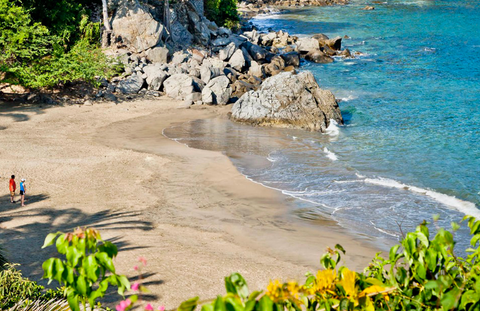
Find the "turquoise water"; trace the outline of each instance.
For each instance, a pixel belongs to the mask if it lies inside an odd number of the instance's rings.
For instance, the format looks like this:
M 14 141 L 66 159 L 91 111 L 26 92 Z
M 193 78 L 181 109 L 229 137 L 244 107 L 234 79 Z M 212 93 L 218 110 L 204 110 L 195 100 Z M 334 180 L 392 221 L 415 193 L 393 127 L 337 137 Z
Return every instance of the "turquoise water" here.
M 228 153 L 240 152 L 266 157 L 271 164 L 262 169 L 250 167 L 247 161 L 233 159 L 241 171 L 253 180 L 279 190 L 306 203 L 299 206 L 297 213 L 301 218 L 329 217 L 357 233 L 369 236 L 397 238 L 425 219 L 430 220 L 435 213 L 441 215 L 440 226 L 449 226 L 451 221 L 458 221 L 466 214 L 480 215 L 480 51 L 480 1 L 388 1 L 376 4 L 373 11 L 360 10 L 371 2 L 359 0 L 345 6 L 301 9 L 273 16 L 255 18 L 253 22 L 260 29 L 287 30 L 290 34 L 305 35 L 324 33 L 331 37 L 348 35 L 350 39 L 343 39 L 343 47 L 364 54 L 353 59 L 336 58 L 334 63 L 325 65 L 304 62 L 302 69 L 311 70 L 322 88 L 329 89 L 341 100 L 340 106 L 346 122 L 344 126 L 332 127 L 328 134 L 310 133 L 296 131 L 256 129 L 221 121 L 200 121 L 170 135 L 184 142 L 201 148 L 222 150 Z M 466 240 L 465 232 L 459 232 L 460 238 Z M 236 150 L 232 141 L 243 146 Z

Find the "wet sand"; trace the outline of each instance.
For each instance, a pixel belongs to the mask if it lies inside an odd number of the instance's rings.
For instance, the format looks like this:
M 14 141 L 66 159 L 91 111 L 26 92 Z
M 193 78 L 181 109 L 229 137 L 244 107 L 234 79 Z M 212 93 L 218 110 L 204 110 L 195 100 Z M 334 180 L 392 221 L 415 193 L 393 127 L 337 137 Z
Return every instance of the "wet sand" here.
M 200 118 L 225 117 L 229 107 L 203 107 L 192 109 L 176 109 L 178 102 L 163 98 L 159 100 L 127 102 L 116 105 L 108 103 L 85 107 L 74 106 L 47 108 L 32 106 L 13 107 L 0 104 L 0 180 L 5 186 L 5 194 L 0 196 L 1 241 L 11 261 L 20 263 L 22 271 L 33 280 L 41 280 L 41 262 L 55 254 L 54 248 L 40 249 L 44 238 L 50 232 L 73 230 L 76 226 L 88 226 L 100 229 L 103 238 L 115 242 L 121 250 L 115 262 L 118 272 L 135 279 L 138 255 L 146 257 L 149 263 L 144 270 L 144 281 L 152 293 L 146 299 L 173 309 L 183 300 L 198 295 L 202 298 L 212 298 L 224 292 L 223 277 L 233 272 L 243 274 L 252 290 L 264 288 L 271 278 L 304 280 L 303 273 L 319 269 L 319 259 L 327 247 L 342 244 L 347 251 L 344 262 L 353 269 L 362 270 L 378 249 L 350 235 L 331 221 L 324 220 L 313 225 L 292 217 L 292 200 L 278 192 L 246 180 L 222 153 L 189 148 L 163 136 L 161 130 L 172 125 Z M 8 202 L 8 179 L 11 174 L 27 179 L 29 201 L 26 207 Z M 117 298 L 110 294 L 106 301 L 112 302 Z

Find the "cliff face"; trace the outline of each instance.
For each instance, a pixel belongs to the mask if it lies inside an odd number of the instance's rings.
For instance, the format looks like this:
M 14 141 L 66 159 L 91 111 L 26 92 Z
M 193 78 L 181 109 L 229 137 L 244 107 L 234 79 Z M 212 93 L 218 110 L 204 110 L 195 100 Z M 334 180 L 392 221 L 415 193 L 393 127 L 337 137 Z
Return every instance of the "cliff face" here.
M 141 53 L 155 47 L 166 46 L 166 42 L 169 41 L 174 45 L 180 47 L 187 47 L 194 43 L 206 46 L 210 44 L 212 32 L 218 29 L 216 25 L 208 20 L 204 15 L 204 9 L 203 0 L 193 0 L 177 2 L 169 6 L 168 1 L 150 0 L 144 3 L 137 0 L 109 0 L 108 6 L 112 16 L 110 22 L 112 26 L 112 44 L 119 48 L 124 48 L 133 52 Z

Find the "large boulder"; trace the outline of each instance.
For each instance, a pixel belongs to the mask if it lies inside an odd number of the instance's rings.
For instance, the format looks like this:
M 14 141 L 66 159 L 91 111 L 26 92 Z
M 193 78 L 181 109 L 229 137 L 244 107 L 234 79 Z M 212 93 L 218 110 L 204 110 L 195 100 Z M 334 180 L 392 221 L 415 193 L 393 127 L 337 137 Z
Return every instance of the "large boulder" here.
M 120 92 L 124 94 L 131 94 L 138 93 L 138 91 L 142 88 L 144 81 L 144 79 L 139 75 L 133 74 L 125 79 L 120 81 L 117 86 L 116 88 L 118 92 Z
M 304 53 L 305 54 L 313 50 L 318 50 L 320 47 L 319 43 L 316 39 L 312 38 L 300 38 L 297 42 L 296 41 L 297 49 L 300 53 Z
M 165 79 L 166 79 L 167 75 L 163 70 L 164 66 L 160 64 L 156 63 L 157 64 L 150 64 L 146 66 L 142 69 L 146 76 L 146 81 L 149 86 L 155 78 L 160 78 L 162 84 Z
M 330 123 L 330 118 L 342 125 L 343 120 L 337 103 L 333 94 L 329 91 L 320 89 L 312 73 L 308 71 L 306 71 L 296 75 L 290 72 L 284 72 L 265 80 L 257 91 L 250 91 L 246 93 L 233 105 L 231 117 L 234 121 L 255 125 L 264 126 L 271 126 L 303 129 L 313 131 L 319 131 L 324 132 Z
M 193 93 L 194 91 L 193 78 L 185 74 L 175 74 L 165 80 L 163 84 L 166 95 L 170 97 L 175 99 L 184 100 L 187 95 Z
M 334 61 L 334 59 L 323 52 L 319 50 L 311 50 L 305 57 L 305 59 L 316 63 L 330 63 Z
M 247 42 L 245 43 L 245 48 L 248 52 L 251 57 L 256 61 L 260 61 L 265 59 L 267 55 L 267 51 L 261 47 L 257 45 Z
M 148 49 L 156 46 L 161 42 L 164 31 L 164 26 L 153 18 L 148 9 L 141 5 L 138 0 L 122 1 L 122 5 L 118 7 L 113 17 L 112 22 L 113 37 L 115 42 L 120 42 L 130 48 L 129 49 L 139 53 Z
M 226 47 L 222 48 L 219 52 L 219 59 L 223 61 L 229 61 L 227 60 L 231 58 L 234 53 L 236 49 L 236 47 L 235 43 L 231 42 Z
M 206 98 L 210 98 L 208 92 L 211 92 L 212 100 L 203 100 L 205 104 L 206 103 L 211 103 L 219 105 L 226 105 L 228 102 L 232 93 L 232 89 L 229 86 L 230 80 L 226 76 L 222 75 L 211 80 L 202 91 L 202 99 L 204 98 L 204 93 Z
M 290 52 L 288 53 L 283 54 L 280 56 L 284 59 L 285 63 L 286 66 L 290 66 L 299 67 L 300 65 L 300 56 L 298 52 Z
M 241 49 L 237 49 L 230 59 L 229 61 L 229 65 L 233 68 L 238 71 L 242 71 L 242 68 L 244 68 L 246 64 L 245 58 L 243 53 Z

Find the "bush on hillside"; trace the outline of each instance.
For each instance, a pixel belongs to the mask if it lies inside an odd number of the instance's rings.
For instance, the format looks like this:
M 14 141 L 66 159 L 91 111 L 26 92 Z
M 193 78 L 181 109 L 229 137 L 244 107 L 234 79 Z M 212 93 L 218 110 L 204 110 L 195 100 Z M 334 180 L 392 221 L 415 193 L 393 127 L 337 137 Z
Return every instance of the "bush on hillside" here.
M 234 28 L 238 27 L 239 19 L 237 9 L 237 0 L 206 0 L 205 5 L 206 16 L 211 20 L 215 21 L 219 26 L 224 26 L 228 28 Z

